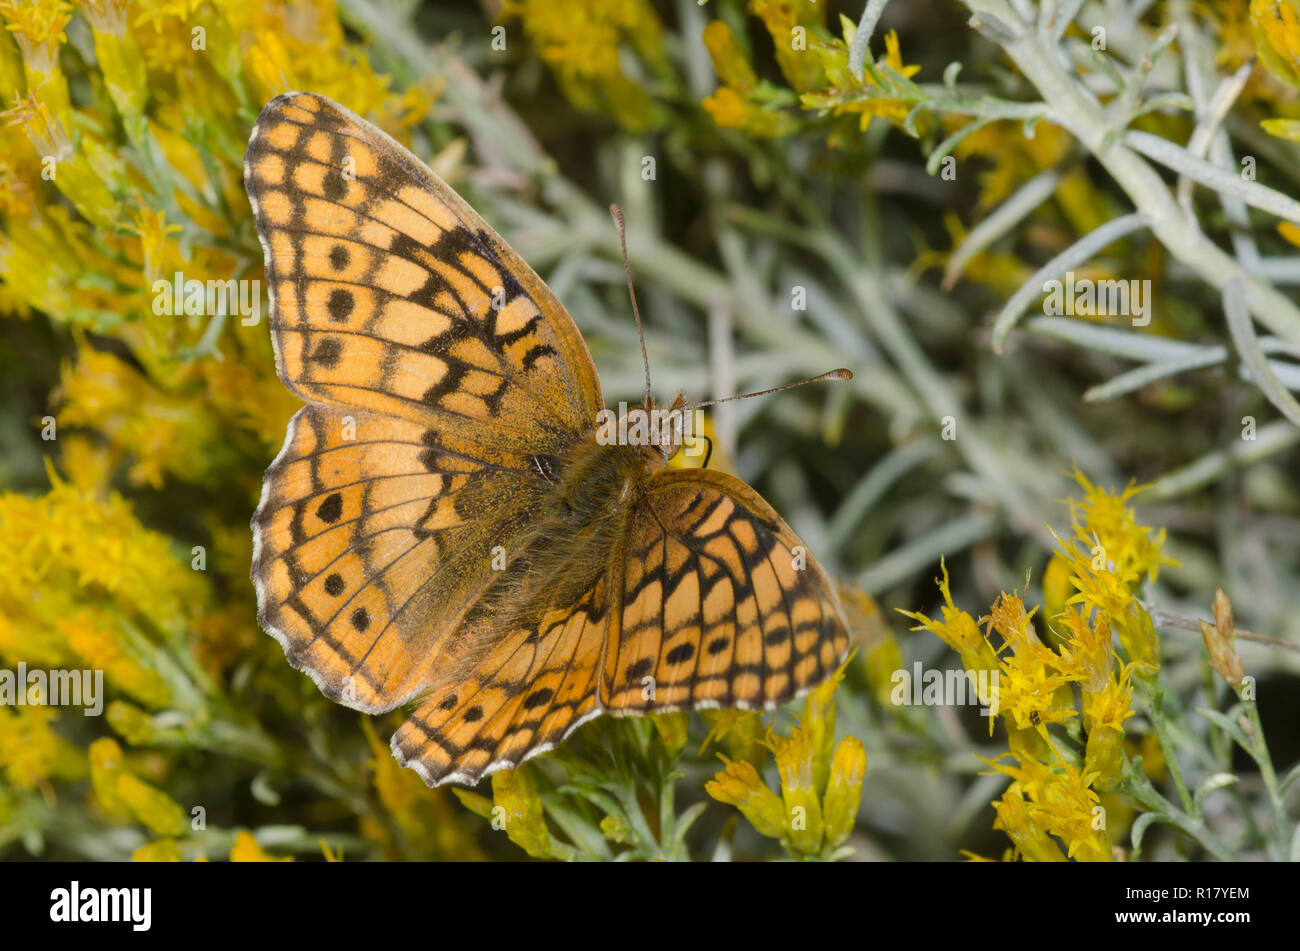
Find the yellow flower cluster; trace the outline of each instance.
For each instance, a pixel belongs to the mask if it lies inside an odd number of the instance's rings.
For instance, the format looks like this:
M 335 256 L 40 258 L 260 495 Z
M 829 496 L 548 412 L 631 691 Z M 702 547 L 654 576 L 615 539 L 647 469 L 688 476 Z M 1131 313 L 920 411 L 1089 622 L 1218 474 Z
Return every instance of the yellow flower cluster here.
M 166 792 L 172 753 L 124 754 L 118 744 L 145 745 L 168 733 L 179 743 L 246 743 L 253 759 L 276 755 L 223 694 L 222 678 L 238 665 L 259 679 L 258 698 L 302 712 L 299 678 L 282 662 L 268 675 L 248 661 L 276 647 L 258 633 L 250 586 L 247 514 L 260 489 L 260 475 L 298 402 L 277 380 L 268 333 L 262 256 L 243 186 L 242 159 L 251 124 L 265 101 L 292 88 L 333 96 L 403 140 L 428 111 L 427 84 L 396 95 L 343 26 L 336 0 L 75 0 L 0 0 L 0 320 L 48 319 L 68 356 L 47 406 L 51 418 L 32 420 L 52 456 L 45 494 L 0 493 L 0 665 L 102 670 L 108 695 L 104 718 L 84 721 L 43 706 L 0 707 L 0 825 L 32 795 L 69 802 L 57 785 L 90 779 L 96 818 L 137 823 L 157 838 L 134 853 L 139 860 L 179 860 L 188 819 Z M 375 787 L 393 825 L 363 817 L 361 833 L 386 849 L 400 836 L 414 844 L 405 854 L 473 854 L 469 842 L 410 822 L 422 807 L 376 757 Z M 160 300 L 158 281 L 170 285 L 179 276 L 187 282 L 245 281 L 254 312 L 186 314 Z M 264 856 L 252 833 L 233 838 L 235 860 Z M 138 494 L 130 504 L 111 488 L 126 483 Z M 184 512 L 176 508 L 194 496 L 206 503 Z M 173 524 L 173 537 L 145 525 Z
M 1294 0 L 1250 0 L 1250 26 L 1255 49 L 1270 74 L 1292 89 L 1300 88 L 1300 5 Z M 1273 118 L 1260 123 L 1264 129 L 1273 135 L 1300 142 L 1300 118 Z M 1290 114 L 1295 114 L 1293 101 Z
M 278 443 L 295 402 L 275 380 L 261 294 L 256 324 L 233 316 L 174 316 L 158 309 L 155 281 L 261 281 L 261 260 L 242 183 L 241 159 L 251 120 L 264 102 L 280 92 L 301 87 L 340 98 L 360 113 L 371 113 L 398 136 L 428 108 L 419 93 L 395 97 L 344 34 L 333 0 L 265 3 L 80 0 L 76 9 L 61 0 L 0 1 L 0 91 L 9 106 L 0 118 L 0 312 L 23 317 L 37 310 L 57 322 L 118 339 L 129 352 L 129 361 L 81 343 L 77 360 L 64 371 L 59 423 L 94 432 L 104 457 L 93 462 L 85 441 L 59 441 L 105 478 L 120 459 L 130 458 L 129 480 L 157 489 L 168 477 L 209 485 L 228 477 L 243 448 L 261 453 Z M 94 62 L 69 97 L 67 32 L 79 14 L 93 37 Z
M 580 0 L 507 0 L 501 12 L 502 19 L 519 18 L 526 36 L 552 70 L 567 98 L 577 109 L 609 113 L 629 131 L 641 131 L 661 124 L 663 113 L 645 88 L 648 75 L 630 73 L 621 54 L 625 50 L 636 53 L 639 67 L 653 75 L 663 74 L 668 66 L 662 44 L 662 27 L 652 6 L 645 0 L 611 0 L 596 4 Z
M 833 693 L 844 676 L 847 660 L 832 678 L 807 695 L 800 724 L 791 729 L 789 738 L 769 732 L 763 745 L 773 753 L 780 785 L 776 792 L 763 781 L 756 759 L 731 759 L 719 754 L 725 765 L 705 787 L 711 797 L 736 807 L 763 837 L 779 839 L 791 854 L 800 858 L 837 858 L 847 853 L 841 848 L 854 830 L 866 767 L 866 755 L 862 743 L 852 735 L 834 743 L 835 710 Z M 725 719 L 715 721 L 712 737 L 738 735 L 741 749 L 747 748 L 760 718 L 757 713 L 734 712 Z
M 166 643 L 184 637 L 186 619 L 201 614 L 212 597 L 204 576 L 177 558 L 168 537 L 144 528 L 119 494 L 100 497 L 61 479 L 50 467 L 51 489 L 45 497 L 33 498 L 14 493 L 0 494 L 0 570 L 9 581 L 0 593 L 0 657 L 7 662 L 103 669 L 108 684 L 151 708 L 163 707 L 172 698 L 169 686 L 157 672 L 156 658 Z
M 1124 723 L 1133 713 L 1133 675 L 1153 676 L 1159 661 L 1159 645 L 1149 616 L 1136 598 L 1136 586 L 1143 577 L 1154 579 L 1160 565 L 1172 563 L 1160 553 L 1165 535 L 1138 525 L 1127 501 L 1141 489 L 1131 486 L 1121 493 L 1106 492 L 1075 473 L 1085 497 L 1069 501 L 1073 536 L 1061 541 L 1044 575 L 1043 588 L 1051 645 L 1040 638 L 1033 622 L 1038 609 L 1028 610 L 1019 594 L 1002 592 L 987 616 L 977 620 L 954 605 L 946 566 L 939 587 L 944 600 L 939 620 L 914 612 L 903 612 L 957 651 L 967 672 L 995 675 L 993 712 L 1007 728 L 1009 750 L 990 765 L 1014 780 L 996 804 L 997 826 L 1011 837 L 1016 854 L 1027 860 L 1109 860 L 1112 855 L 1100 796 L 1117 788 L 1124 766 Z M 1078 718 L 1086 738 L 1081 752 L 1065 746 L 1066 739 L 1048 728 Z M 1128 659 L 1123 661 L 1113 645 L 1115 631 Z
M 797 103 L 810 110 L 829 110 L 833 116 L 857 115 L 859 129 L 865 129 L 873 117 L 883 117 L 900 124 L 911 109 L 887 73 L 909 80 L 921 67 L 904 65 L 896 31 L 885 36 L 886 55 L 859 78 L 848 67 L 849 52 L 857 27 L 841 15 L 842 39 L 833 37 L 824 24 L 825 5 L 809 0 L 750 0 L 749 11 L 761 19 L 771 38 L 777 63 L 790 89 L 781 89 L 759 79 L 742 44 L 724 20 L 708 23 L 702 37 L 722 85 L 702 103 L 719 127 L 737 129 L 754 138 L 772 138 L 790 134 L 801 128 L 797 119 L 784 108 Z

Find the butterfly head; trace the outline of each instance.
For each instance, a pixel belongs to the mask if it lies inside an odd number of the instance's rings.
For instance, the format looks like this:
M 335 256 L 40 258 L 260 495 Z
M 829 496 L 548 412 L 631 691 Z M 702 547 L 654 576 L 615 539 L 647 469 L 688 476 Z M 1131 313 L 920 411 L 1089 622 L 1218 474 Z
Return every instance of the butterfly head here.
M 686 399 L 684 392 L 679 392 L 666 409 L 657 409 L 658 417 L 652 416 L 651 425 L 656 428 L 658 436 L 658 446 L 652 447 L 657 449 L 663 463 L 667 463 L 681 448 L 687 437 L 691 436 L 693 432 L 689 411 L 685 409 Z

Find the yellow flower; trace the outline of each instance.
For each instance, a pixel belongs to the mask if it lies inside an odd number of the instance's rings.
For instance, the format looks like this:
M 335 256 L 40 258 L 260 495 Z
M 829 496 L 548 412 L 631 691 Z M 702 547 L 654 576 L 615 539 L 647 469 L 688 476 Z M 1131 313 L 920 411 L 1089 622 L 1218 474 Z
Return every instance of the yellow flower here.
M 1067 609 L 1067 600 L 1075 593 L 1070 581 L 1070 572 L 1069 561 L 1054 553 L 1049 559 L 1041 580 L 1044 596 L 1044 614 L 1050 639 L 1056 647 L 1069 636 L 1063 627 L 1062 616 Z
M 662 27 L 653 7 L 644 0 L 611 0 L 596 4 L 580 0 L 507 0 L 500 14 L 503 19 L 516 17 L 522 20 L 525 35 L 554 72 L 567 98 L 577 108 L 590 111 L 599 109 L 609 113 L 626 128 L 634 131 L 652 127 L 661 120 L 660 111 L 639 82 L 623 73 L 619 53 L 626 49 L 633 51 L 651 68 L 659 71 L 666 66 L 662 45 Z
M 40 89 L 43 97 L 55 114 L 63 121 L 69 118 L 67 82 L 59 67 L 59 50 L 67 40 L 65 29 L 71 18 L 71 6 L 63 0 L 0 0 L 0 12 L 22 52 L 28 90 Z
M 492 775 L 493 801 L 501 811 L 500 816 L 508 837 L 529 855 L 536 858 L 552 857 L 551 837 L 544 818 L 542 803 L 534 781 L 527 766 L 497 772 Z
M 1071 607 L 1062 614 L 1063 625 L 1069 632 L 1069 636 L 1061 647 L 1059 660 L 1054 662 L 1057 669 L 1082 685 L 1085 691 L 1100 691 L 1114 680 L 1115 654 L 1112 646 L 1109 616 L 1103 612 L 1096 615 L 1094 623 L 1090 625 L 1078 610 Z M 1084 721 L 1086 729 L 1088 721 Z
M 688 740 L 689 722 L 689 714 L 685 712 L 671 712 L 650 717 L 651 722 L 659 739 L 666 751 L 675 756 L 684 748 Z
M 430 789 L 414 771 L 401 767 L 391 754 L 387 743 L 380 740 L 370 718 L 361 718 L 361 727 L 372 756 L 368 764 L 373 785 L 380 802 L 397 827 L 407 849 L 407 855 L 423 859 L 438 859 L 454 857 L 461 861 L 478 858 L 479 852 L 474 833 L 458 821 L 446 789 Z M 394 859 L 403 857 L 385 828 L 382 837 L 389 856 Z M 486 818 L 491 818 L 489 802 Z
M 801 728 L 808 736 L 812 754 L 812 771 L 813 787 L 819 796 L 825 791 L 834 743 L 835 721 L 835 710 L 834 695 L 855 652 L 851 652 L 830 678 L 809 692 L 805 700 Z
M 153 709 L 163 708 L 171 702 L 171 693 L 166 683 L 158 673 L 125 650 L 119 624 L 116 632 L 112 627 L 112 619 L 88 610 L 83 610 L 72 616 L 56 621 L 56 628 L 73 652 L 91 669 L 103 670 L 107 681 Z
M 728 87 L 742 95 L 748 92 L 757 85 L 757 78 L 743 50 L 731 29 L 724 21 L 715 20 L 707 24 L 703 32 L 703 41 L 709 53 L 719 79 Z
M 129 773 L 123 772 L 118 779 L 116 790 L 119 797 L 128 807 L 136 819 L 155 833 L 164 836 L 178 836 L 186 830 L 186 815 L 183 809 L 164 792 Z
M 793 132 L 797 127 L 795 121 L 785 113 L 765 110 L 758 105 L 750 102 L 730 86 L 722 86 L 702 102 L 703 107 L 720 127 L 738 129 L 753 137 L 762 138 L 779 137 Z
M 822 848 L 824 829 L 819 791 L 815 784 L 815 762 L 817 758 L 812 731 L 796 726 L 788 739 L 774 735 L 771 743 L 780 778 L 782 798 L 784 803 L 789 840 L 794 851 L 807 855 L 817 854 Z
M 145 62 L 133 32 L 126 28 L 126 12 L 127 0 L 78 0 L 79 7 L 91 25 L 94 41 L 95 57 L 111 99 L 125 121 L 128 133 L 136 143 L 141 141 L 145 130 L 143 113 L 148 97 L 148 80 Z
M 1294 0 L 1250 0 L 1250 16 L 1255 45 L 1261 60 L 1274 76 L 1293 87 L 1300 87 L 1300 17 Z
M 185 811 L 165 793 L 127 770 L 121 748 L 115 741 L 105 738 L 92 742 L 89 752 L 91 763 L 92 786 L 101 806 L 112 817 L 122 819 L 129 815 L 160 836 L 174 837 L 183 833 L 187 828 Z
M 1125 675 L 1119 682 L 1113 682 L 1096 693 L 1084 693 L 1084 716 L 1088 736 L 1083 769 L 1085 773 L 1094 775 L 1092 786 L 1100 792 L 1108 792 L 1114 789 L 1121 779 L 1123 760 L 1124 721 L 1133 715 L 1132 704 L 1132 689 Z
M 867 761 L 865 751 L 860 741 L 849 735 L 839 743 L 835 750 L 830 769 L 829 780 L 823 802 L 823 816 L 827 843 L 832 846 L 839 845 L 849 837 L 856 821 Z
M 750 762 L 729 760 L 724 756 L 720 756 L 726 766 L 705 784 L 705 791 L 716 800 L 736 807 L 760 834 L 772 838 L 783 838 L 786 834 L 786 817 L 782 800 L 764 784 L 754 766 Z
M 946 565 L 941 558 L 942 580 L 937 582 L 946 603 L 941 609 L 943 621 L 935 621 L 920 613 L 899 610 L 903 614 L 921 623 L 912 630 L 929 630 L 959 653 L 964 667 L 971 672 L 999 670 L 998 658 L 971 615 L 957 608 L 952 599 Z
M 1006 813 L 1008 821 L 994 827 L 1004 829 L 1032 861 L 1059 861 L 1059 849 L 1046 848 L 1044 833 L 1054 836 L 1066 845 L 1068 857 L 1083 860 L 1111 861 L 1110 847 L 1098 795 L 1090 786 L 1094 777 L 1063 761 L 1053 752 L 1054 763 L 1050 765 L 1031 758 L 1018 758 L 1018 767 L 1004 762 L 993 763 L 994 769 L 1015 779 L 998 806 L 999 822 L 1004 822 L 1002 803 L 1009 804 Z
M 179 846 L 173 839 L 160 839 L 140 847 L 132 852 L 131 858 L 132 862 L 179 862 L 183 859 Z
M 0 706 L 0 769 L 6 782 L 16 789 L 44 788 L 50 779 L 76 779 L 85 773 L 85 761 L 81 754 L 54 731 L 52 725 L 58 717 L 58 711 L 53 707 L 41 705 Z
M 83 130 L 80 134 L 80 147 L 75 150 L 67 129 L 68 120 L 60 118 L 50 91 L 45 86 L 16 101 L 11 108 L 0 114 L 7 125 L 21 127 L 35 148 L 40 162 L 53 173 L 53 183 L 86 219 L 101 227 L 113 227 L 120 213 L 118 204 L 92 161 L 95 156 L 114 164 L 117 160 L 103 156 L 102 148 L 91 133 Z
M 815 35 L 824 33 L 823 25 L 826 6 L 813 0 L 750 0 L 749 10 L 762 20 L 771 37 L 777 63 L 792 88 L 798 92 L 816 89 L 823 84 L 825 77 L 819 58 L 810 48 Z
M 1126 502 L 1148 487 L 1130 483 L 1123 492 L 1116 494 L 1095 486 L 1079 471 L 1075 470 L 1073 476 L 1085 492 L 1084 500 L 1065 499 L 1070 509 L 1072 527 L 1077 539 L 1090 542 L 1101 549 L 1100 557 L 1103 562 L 1113 566 L 1110 570 L 1119 578 L 1135 579 L 1145 573 L 1149 582 L 1157 580 L 1159 565 L 1176 563 L 1160 553 L 1166 535 L 1163 528 L 1152 538 L 1150 528 L 1137 524 L 1134 510 L 1127 507 Z
M 1031 817 L 1027 804 L 1017 785 L 1013 784 L 994 805 L 996 816 L 993 828 L 1003 830 L 1011 839 L 1017 851 L 1029 861 L 1048 862 L 1062 862 L 1067 860 L 1059 847 Z
M 1149 615 L 1136 599 L 1133 589 L 1139 577 L 1131 566 L 1121 576 L 1114 568 L 1114 562 L 1107 561 L 1107 549 L 1094 537 L 1091 551 L 1086 551 L 1074 541 L 1066 542 L 1052 532 L 1058 543 L 1058 552 L 1069 561 L 1072 573 L 1070 580 L 1078 592 L 1069 599 L 1069 603 L 1083 603 L 1090 612 L 1094 610 L 1107 614 L 1130 660 L 1140 664 L 1149 673 L 1154 673 L 1159 663 L 1159 644 Z
M 229 858 L 231 862 L 294 862 L 293 856 L 283 857 L 277 857 L 265 851 L 254 836 L 249 831 L 241 830 L 236 834 Z
M 711 728 L 700 747 L 701 753 L 712 743 L 724 743 L 731 758 L 745 761 L 759 767 L 766 755 L 768 749 L 763 745 L 764 731 L 761 715 L 756 712 L 737 709 L 702 710 L 700 716 Z

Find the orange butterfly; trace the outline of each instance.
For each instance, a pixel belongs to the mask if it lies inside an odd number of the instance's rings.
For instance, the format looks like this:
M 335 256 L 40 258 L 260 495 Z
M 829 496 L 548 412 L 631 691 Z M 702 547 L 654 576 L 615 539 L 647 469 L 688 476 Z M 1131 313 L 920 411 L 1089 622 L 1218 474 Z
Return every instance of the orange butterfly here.
M 390 137 L 328 98 L 291 92 L 269 102 L 251 131 L 244 176 L 265 254 L 278 374 L 307 404 L 290 422 L 284 446 L 268 470 L 252 525 L 259 620 L 327 696 L 354 709 L 377 714 L 415 700 L 419 705 L 392 738 L 393 754 L 431 784 L 468 782 L 552 748 L 582 723 L 603 712 L 619 715 L 709 707 L 771 708 L 828 678 L 845 654 L 849 638 L 842 608 L 827 577 L 775 511 L 750 487 L 721 471 L 664 468 L 681 443 L 675 429 L 658 445 L 602 445 L 594 425 L 603 404 L 595 367 L 576 325 L 539 277 L 452 189 Z

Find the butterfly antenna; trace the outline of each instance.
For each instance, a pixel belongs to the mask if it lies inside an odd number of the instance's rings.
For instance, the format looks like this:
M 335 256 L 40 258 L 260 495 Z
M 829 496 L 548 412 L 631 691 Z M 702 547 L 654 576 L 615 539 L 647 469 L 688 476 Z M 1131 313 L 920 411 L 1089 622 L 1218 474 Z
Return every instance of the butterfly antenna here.
M 845 368 L 838 368 L 810 378 L 755 392 L 691 404 L 682 409 L 688 410 L 774 393 L 811 383 L 829 379 L 848 381 L 853 379 L 853 373 Z
M 652 395 L 648 355 L 644 331 L 634 290 L 626 242 L 626 230 L 623 210 L 616 204 L 610 204 L 610 211 L 618 229 L 619 233 L 628 289 L 639 335 L 645 375 L 645 384 L 644 407 L 648 410 L 652 405 Z

